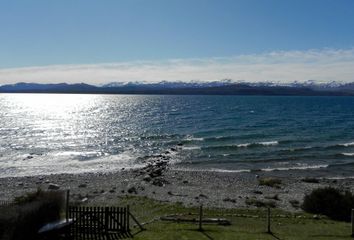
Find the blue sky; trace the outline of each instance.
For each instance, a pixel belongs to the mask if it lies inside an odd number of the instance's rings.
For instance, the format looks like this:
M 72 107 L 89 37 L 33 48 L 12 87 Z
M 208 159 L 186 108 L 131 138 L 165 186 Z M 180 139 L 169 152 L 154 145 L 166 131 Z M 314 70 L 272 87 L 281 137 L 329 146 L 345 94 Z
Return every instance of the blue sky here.
M 215 80 L 225 78 L 231 78 L 235 80 L 264 81 L 272 80 L 281 81 L 306 80 L 314 78 L 323 81 L 335 80 L 340 81 L 354 81 L 354 70 L 350 73 L 350 64 L 354 64 L 354 13 L 354 0 L 213 0 L 62 0 L 58 1 L 38 0 L 1 0 L 0 5 L 0 84 L 19 81 L 56 82 L 86 82 L 98 84 L 111 81 L 158 80 Z M 325 76 L 320 72 L 325 60 L 327 65 L 330 58 L 332 71 Z M 280 68 L 278 74 L 274 68 L 272 74 L 265 74 L 259 64 Z M 289 76 L 285 74 L 294 63 L 297 67 L 297 76 Z M 245 72 L 238 75 L 230 70 L 246 65 L 248 67 L 237 72 Z M 247 75 L 245 70 L 259 66 L 255 73 Z M 211 63 L 215 72 L 206 71 Z M 346 75 L 340 75 L 344 70 Z M 282 69 L 277 64 L 282 64 Z M 288 64 L 286 69 L 283 64 Z

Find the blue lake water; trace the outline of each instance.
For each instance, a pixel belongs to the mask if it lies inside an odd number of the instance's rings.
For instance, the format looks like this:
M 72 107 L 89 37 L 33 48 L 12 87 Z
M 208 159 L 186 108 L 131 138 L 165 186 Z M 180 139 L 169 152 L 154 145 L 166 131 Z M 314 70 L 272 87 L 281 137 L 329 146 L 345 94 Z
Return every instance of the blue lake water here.
M 337 176 L 354 176 L 354 97 L 302 97 L 260 96 L 159 96 L 137 95 L 76 95 L 54 94 L 0 94 L 0 177 L 19 176 L 69 172 L 74 173 L 92 171 L 106 171 L 143 166 L 143 157 L 171 152 L 171 167 L 175 168 L 217 171 L 284 171 L 301 170 L 314 172 L 320 171 Z M 175 147 L 177 151 L 170 151 Z

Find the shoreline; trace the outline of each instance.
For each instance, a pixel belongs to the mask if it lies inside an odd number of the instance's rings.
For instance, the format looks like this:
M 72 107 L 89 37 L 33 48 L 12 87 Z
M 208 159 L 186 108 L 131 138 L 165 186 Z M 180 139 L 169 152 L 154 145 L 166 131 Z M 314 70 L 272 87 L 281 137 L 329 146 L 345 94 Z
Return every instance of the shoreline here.
M 165 202 L 181 203 L 186 206 L 197 206 L 201 204 L 207 207 L 216 208 L 254 208 L 263 204 L 271 204 L 278 208 L 292 212 L 301 210 L 298 206 L 302 203 L 304 196 L 316 188 L 329 186 L 354 192 L 354 178 L 335 179 L 325 178 L 308 178 L 300 171 L 294 171 L 290 174 L 286 175 L 276 172 L 226 172 L 183 170 L 170 169 L 166 160 L 158 159 L 149 162 L 146 167 L 112 172 L 69 174 L 55 174 L 42 176 L 10 177 L 0 178 L 0 200 L 12 201 L 14 197 L 39 189 L 46 190 L 50 185 L 61 190 L 70 189 L 70 201 L 98 205 L 113 205 L 118 202 L 118 198 L 127 195 L 146 197 Z M 282 182 L 276 186 L 264 186 L 259 184 L 259 180 L 265 178 L 276 178 Z

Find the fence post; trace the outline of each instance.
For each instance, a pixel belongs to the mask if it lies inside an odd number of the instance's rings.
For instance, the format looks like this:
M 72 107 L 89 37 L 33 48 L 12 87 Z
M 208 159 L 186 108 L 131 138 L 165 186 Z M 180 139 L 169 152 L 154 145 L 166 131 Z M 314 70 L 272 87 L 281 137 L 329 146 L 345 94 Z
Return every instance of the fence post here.
M 66 212 L 66 222 L 68 222 L 69 218 L 69 198 L 70 190 L 67 190 L 66 193 L 66 199 L 65 197 L 66 203 L 66 210 L 65 208 Z
M 199 231 L 200 231 L 204 230 L 202 228 L 202 224 L 203 210 L 203 205 L 200 205 L 199 214 Z
M 105 207 L 105 217 L 104 215 L 105 219 L 104 225 L 105 229 L 105 235 L 106 233 L 108 237 L 109 218 L 109 207 Z
M 354 238 L 354 209 L 352 209 L 351 214 L 351 218 L 352 232 L 351 237 Z
M 130 217 L 130 209 L 129 205 L 127 205 L 126 218 L 126 226 L 127 224 L 126 228 L 127 232 L 130 232 L 130 225 L 129 221 Z
M 270 217 L 271 211 L 270 213 L 270 208 L 267 208 L 267 233 L 271 233 L 270 221 Z

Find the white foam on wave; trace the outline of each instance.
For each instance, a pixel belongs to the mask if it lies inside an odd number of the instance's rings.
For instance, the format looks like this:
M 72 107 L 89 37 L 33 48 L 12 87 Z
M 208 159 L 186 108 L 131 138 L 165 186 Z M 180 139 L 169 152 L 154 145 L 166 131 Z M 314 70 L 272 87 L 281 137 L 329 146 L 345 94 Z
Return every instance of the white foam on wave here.
M 128 152 L 124 152 L 117 155 L 111 155 L 98 157 L 87 161 L 81 161 L 77 159 L 77 156 L 73 155 L 54 155 L 58 153 L 47 154 L 49 155 L 34 156 L 33 158 L 22 160 L 22 158 L 17 158 L 17 160 L 7 161 L 0 161 L 0 172 L 1 177 L 29 176 L 44 175 L 65 173 L 69 173 L 73 174 L 91 172 L 110 172 L 119 170 L 123 168 L 129 169 L 143 167 L 144 165 L 136 162 L 135 160 L 137 156 L 135 154 Z
M 197 137 L 188 136 L 184 139 L 187 141 L 204 141 L 204 138 L 200 137 L 199 138 Z
M 201 147 L 199 146 L 186 146 L 182 147 L 182 150 L 201 150 Z
M 354 156 L 354 153 L 341 153 L 342 155 L 347 156 Z
M 324 179 L 338 180 L 353 179 L 354 179 L 354 176 L 348 176 L 346 177 L 327 177 Z
M 354 146 L 354 142 L 348 142 L 350 143 L 339 144 L 340 146 L 351 147 L 349 146 Z
M 245 147 L 248 147 L 254 145 L 268 146 L 272 146 L 277 145 L 280 143 L 277 141 L 266 141 L 262 142 L 249 143 L 239 144 L 235 146 L 242 148 Z
M 257 143 L 257 144 L 265 146 L 277 145 L 280 143 L 277 141 L 268 141 L 264 142 L 261 142 Z
M 251 170 L 249 169 L 245 169 L 231 170 L 223 169 L 213 168 L 207 171 L 216 172 L 232 173 L 240 173 L 251 172 Z
M 189 171 L 206 172 L 214 172 L 233 173 L 247 173 L 261 171 L 267 172 L 278 171 L 283 171 L 300 170 L 304 170 L 317 169 L 326 168 L 330 165 L 323 164 L 321 165 L 302 165 L 287 167 L 267 168 L 260 169 L 254 170 L 256 169 L 232 169 L 212 168 L 202 168 L 198 169 L 192 168 L 181 168 L 179 167 L 174 169 L 185 171 Z
M 186 168 L 185 168 L 175 168 L 176 170 L 180 170 L 190 172 L 216 172 L 233 173 L 242 173 L 251 172 L 251 170 L 249 169 L 245 169 L 231 170 L 215 168 L 205 169 Z
M 239 144 L 235 146 L 242 148 L 243 147 L 247 147 L 251 145 L 251 143 L 247 143 L 243 144 Z
M 306 165 L 298 166 L 288 167 L 270 168 L 266 168 L 260 170 L 262 171 L 268 172 L 273 171 L 281 171 L 298 170 L 316 169 L 325 168 L 326 168 L 330 165 L 322 164 L 324 165 Z
M 83 152 L 67 151 L 65 152 L 59 152 L 52 155 L 57 156 L 83 156 L 88 157 L 99 156 L 106 155 L 104 154 L 106 153 L 93 151 Z

